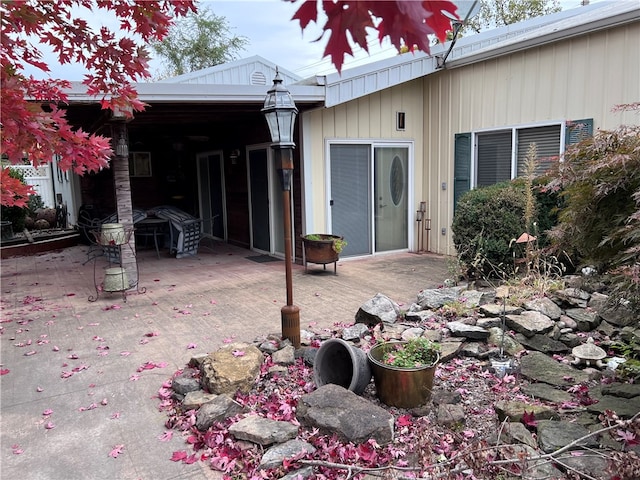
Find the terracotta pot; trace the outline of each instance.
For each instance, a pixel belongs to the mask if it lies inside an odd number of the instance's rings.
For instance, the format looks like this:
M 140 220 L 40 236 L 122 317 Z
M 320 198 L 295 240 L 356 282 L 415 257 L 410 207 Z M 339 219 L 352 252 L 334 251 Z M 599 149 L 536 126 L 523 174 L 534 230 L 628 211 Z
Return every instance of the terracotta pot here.
M 368 358 L 371 364 L 377 395 L 380 400 L 387 405 L 402 408 L 414 408 L 425 404 L 430 400 L 433 387 L 433 380 L 436 367 L 439 360 L 439 355 L 433 365 L 417 368 L 403 368 L 386 365 L 382 361 L 385 352 L 390 344 L 395 344 L 399 342 L 386 342 L 374 346 L 368 353 Z

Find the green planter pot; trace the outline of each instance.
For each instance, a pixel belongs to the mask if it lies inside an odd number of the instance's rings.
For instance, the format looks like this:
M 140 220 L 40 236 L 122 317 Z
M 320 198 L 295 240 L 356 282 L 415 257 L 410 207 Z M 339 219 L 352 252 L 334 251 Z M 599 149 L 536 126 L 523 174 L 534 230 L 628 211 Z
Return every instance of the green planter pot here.
M 385 351 L 390 344 L 395 344 L 399 342 L 385 342 L 372 347 L 368 354 L 378 398 L 387 405 L 402 408 L 413 408 L 426 404 L 430 399 L 432 394 L 434 374 L 440 357 L 430 366 L 415 368 L 401 368 L 387 365 L 382 362 Z

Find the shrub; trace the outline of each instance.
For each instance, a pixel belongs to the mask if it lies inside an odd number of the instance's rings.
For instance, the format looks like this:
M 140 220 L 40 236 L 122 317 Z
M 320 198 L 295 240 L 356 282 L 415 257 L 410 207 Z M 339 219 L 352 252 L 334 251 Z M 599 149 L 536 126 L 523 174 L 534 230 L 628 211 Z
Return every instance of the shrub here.
M 549 183 L 548 189 L 559 189 L 563 204 L 558 216 L 559 223 L 552 233 L 555 248 L 572 254 L 577 265 L 593 264 L 601 273 L 612 273 L 613 301 L 623 303 L 640 313 L 640 125 L 619 126 L 611 131 L 598 131 L 594 136 L 571 147 L 566 151 L 557 176 Z M 639 103 L 634 108 L 640 110 Z
M 471 273 L 502 276 L 513 272 L 513 254 L 510 246 L 512 239 L 518 238 L 525 230 L 524 209 L 524 186 L 522 182 L 516 183 L 504 182 L 498 184 L 467 191 L 458 201 L 452 225 L 453 241 L 461 261 L 467 265 Z

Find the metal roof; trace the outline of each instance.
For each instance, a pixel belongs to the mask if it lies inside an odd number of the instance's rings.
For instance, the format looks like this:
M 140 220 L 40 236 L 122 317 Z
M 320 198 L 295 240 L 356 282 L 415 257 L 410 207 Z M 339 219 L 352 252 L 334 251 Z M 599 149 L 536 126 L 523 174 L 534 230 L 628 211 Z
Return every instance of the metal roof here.
M 610 2 L 603 2 L 576 8 L 498 28 L 458 39 L 447 60 L 446 68 L 450 69 L 553 42 L 579 35 L 640 20 L 640 2 L 636 0 L 619 0 Z M 439 71 L 437 57 L 443 56 L 449 47 L 449 43 L 433 46 L 429 56 L 423 52 L 407 53 L 352 69 L 318 78 L 317 82 L 326 86 L 325 107 L 331 107 L 400 84 L 431 74 Z
M 458 39 L 447 60 L 445 68 L 450 69 L 599 30 L 640 20 L 640 0 L 618 0 L 597 3 L 531 19 Z M 284 69 L 277 68 L 295 100 L 298 104 L 333 106 L 440 71 L 437 56 L 443 56 L 449 47 L 448 43 L 433 46 L 429 55 L 422 52 L 408 53 L 333 74 L 304 79 Z M 256 56 L 151 83 L 135 83 L 141 101 L 149 103 L 199 103 L 203 104 L 260 103 L 264 101 L 266 90 L 276 72 L 276 64 Z M 87 96 L 85 87 L 79 82 L 72 82 L 69 100 L 74 103 L 96 103 L 98 99 Z

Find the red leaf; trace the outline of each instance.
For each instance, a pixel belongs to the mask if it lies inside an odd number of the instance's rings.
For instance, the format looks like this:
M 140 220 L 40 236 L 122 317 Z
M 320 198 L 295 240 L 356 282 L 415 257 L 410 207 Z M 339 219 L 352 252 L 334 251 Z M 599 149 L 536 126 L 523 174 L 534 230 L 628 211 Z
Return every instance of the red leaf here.
M 0 375 L 5 375 L 11 372 L 10 371 L 9 369 L 8 369 L 0 369 Z
M 537 421 L 533 412 L 530 413 L 525 410 L 522 416 L 521 422 L 527 427 L 535 428 L 537 425 Z
M 177 452 L 173 452 L 173 454 L 170 460 L 176 462 L 182 461 L 183 460 L 187 458 L 187 456 L 188 456 L 186 451 L 175 451 Z

